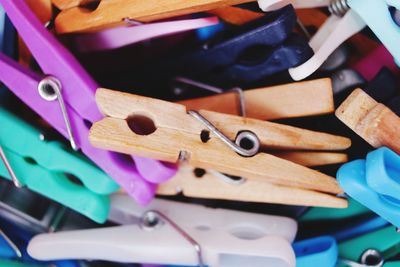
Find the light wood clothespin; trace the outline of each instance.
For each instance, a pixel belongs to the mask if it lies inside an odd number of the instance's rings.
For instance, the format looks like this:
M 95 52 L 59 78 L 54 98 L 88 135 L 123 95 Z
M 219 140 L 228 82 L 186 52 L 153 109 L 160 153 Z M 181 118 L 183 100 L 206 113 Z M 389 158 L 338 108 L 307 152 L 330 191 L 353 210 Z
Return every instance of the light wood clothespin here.
M 246 155 L 250 157 L 240 156 L 219 138 L 220 134 L 216 133 L 205 126 L 204 118 L 212 124 L 230 140 L 240 139 L 238 143 L 242 145 L 241 149 L 254 152 L 258 142 L 254 138 L 258 139 L 261 146 L 265 146 L 272 149 L 319 150 L 342 150 L 350 147 L 350 140 L 346 138 L 285 125 L 202 110 L 197 113 L 188 113 L 183 105 L 145 97 L 104 89 L 98 89 L 96 93 L 96 101 L 103 114 L 108 116 L 92 126 L 89 137 L 92 144 L 97 147 L 123 153 L 132 154 L 153 158 L 169 162 L 185 161 L 196 167 L 214 170 L 231 175 L 235 175 L 258 181 L 267 181 L 275 184 L 336 194 L 342 193 L 334 178 L 292 162 L 262 152 Z M 145 131 L 139 125 L 153 125 Z M 241 140 L 244 132 L 247 138 Z M 253 132 L 253 136 L 246 135 Z
M 85 31 L 108 27 L 115 25 L 121 24 L 125 18 L 142 22 L 146 22 L 169 18 L 187 14 L 206 11 L 222 7 L 245 3 L 255 1 L 253 0 L 199 0 L 193 1 L 171 0 L 164 0 L 160 1 L 150 0 L 145 1 L 139 0 L 114 0 L 100 1 L 97 7 L 93 10 L 84 7 L 86 3 L 94 1 L 88 0 L 89 1 L 77 0 L 72 1 L 66 0 L 52 0 L 62 10 L 55 20 L 56 31 L 59 33 L 68 33 Z
M 237 7 L 229 6 L 226 6 L 218 8 L 211 10 L 209 10 L 208 13 L 215 15 L 222 19 L 224 21 L 231 24 L 238 25 L 242 25 L 262 17 L 265 14 L 260 11 L 261 12 L 257 12 L 250 10 Z
M 246 116 L 256 119 L 265 120 L 269 120 L 300 117 L 326 114 L 334 112 L 334 106 L 332 84 L 329 78 L 314 80 L 287 84 L 257 89 L 247 90 L 243 92 L 246 109 Z M 231 91 L 220 94 L 181 101 L 179 103 L 185 105 L 188 110 L 199 110 L 201 109 L 214 111 L 227 114 L 240 115 L 240 99 L 237 93 Z
M 400 141 L 399 137 L 400 129 L 400 118 L 386 106 L 376 101 L 361 89 L 356 89 L 339 107 L 336 112 L 336 116 L 344 123 L 365 140 L 374 147 L 386 146 L 398 153 L 400 153 Z
M 157 195 L 175 195 L 181 193 L 185 196 L 199 198 L 231 200 L 264 203 L 271 203 L 291 205 L 318 206 L 322 207 L 343 208 L 347 207 L 347 200 L 328 194 L 311 190 L 307 190 L 294 187 L 283 186 L 263 181 L 249 179 L 245 179 L 241 182 L 229 181 L 229 178 L 221 177 L 220 173 L 213 171 L 204 171 L 187 166 L 181 166 L 177 174 L 170 180 L 158 186 Z

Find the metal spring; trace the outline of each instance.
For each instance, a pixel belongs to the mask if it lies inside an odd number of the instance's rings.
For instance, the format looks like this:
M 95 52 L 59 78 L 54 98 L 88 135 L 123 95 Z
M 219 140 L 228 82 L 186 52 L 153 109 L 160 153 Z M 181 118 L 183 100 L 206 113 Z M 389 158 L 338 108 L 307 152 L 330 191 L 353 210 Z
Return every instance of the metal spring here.
M 345 0 L 333 0 L 329 6 L 328 9 L 330 13 L 340 17 L 344 16 L 346 13 L 350 8 L 347 3 L 349 1 Z

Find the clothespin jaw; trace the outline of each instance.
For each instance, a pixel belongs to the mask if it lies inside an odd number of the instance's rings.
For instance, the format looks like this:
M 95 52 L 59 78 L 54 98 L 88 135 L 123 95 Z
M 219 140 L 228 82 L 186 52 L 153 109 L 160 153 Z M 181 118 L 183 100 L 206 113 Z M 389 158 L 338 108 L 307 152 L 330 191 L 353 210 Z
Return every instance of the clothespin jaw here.
M 360 266 L 391 266 L 387 260 L 398 254 L 398 247 L 400 243 L 400 235 L 396 233 L 396 229 L 392 225 L 378 230 L 344 242 L 339 244 L 339 254 L 341 259 L 339 262 L 339 266 L 348 266 L 351 262 L 365 264 Z
M 23 263 L 16 261 L 10 260 L 0 259 L 0 266 L 15 267 L 45 267 L 44 265 L 40 265 L 28 263 Z
M 107 195 L 119 188 L 112 179 L 96 167 L 81 156 L 66 149 L 60 143 L 54 142 L 45 142 L 43 134 L 5 110 L 1 109 L 0 116 L 0 122 L 2 127 L 0 131 L 0 141 L 6 155 L 21 184 L 35 191 L 67 206 L 89 217 L 98 222 L 103 222 L 106 220 L 109 208 L 109 201 Z M 9 174 L 2 163 L 0 169 L 1 176 L 10 178 Z M 70 181 L 68 175 L 78 178 L 82 185 L 77 185 Z
M 341 192 L 335 181 L 330 177 L 265 153 L 259 153 L 251 157 L 242 157 L 237 154 L 225 144 L 215 135 L 215 127 L 211 133 L 193 115 L 187 114 L 184 106 L 159 100 L 103 89 L 99 89 L 96 94 L 97 102 L 102 111 L 107 117 L 93 125 L 90 132 L 89 139 L 94 146 L 118 151 L 124 153 L 135 153 L 144 156 L 161 159 L 165 161 L 176 163 L 180 158 L 189 162 L 194 166 L 207 169 L 212 169 L 226 173 L 264 181 L 269 181 L 287 186 L 298 187 L 336 194 Z M 245 131 L 254 133 L 263 145 L 276 148 L 323 149 L 346 149 L 350 144 L 349 140 L 345 138 L 319 133 L 262 121 L 207 111 L 200 111 L 196 116 L 201 116 L 218 127 L 220 131 L 225 133 L 227 139 L 234 140 L 239 133 Z M 272 135 L 266 138 L 265 133 L 276 131 L 274 139 Z M 287 173 L 289 169 L 295 172 L 291 175 Z M 327 139 L 331 139 L 331 143 L 326 143 Z M 297 136 L 296 140 L 292 139 L 293 135 Z M 285 176 L 291 177 L 286 181 Z
M 190 204 L 185 204 L 162 200 L 156 200 L 151 203 L 149 208 L 138 207 L 128 200 L 126 196 L 116 196 L 119 201 L 112 203 L 124 203 L 122 209 L 117 206 L 111 216 L 115 218 L 131 218 L 136 220 L 141 219 L 139 224 L 98 229 L 64 232 L 40 235 L 33 238 L 28 247 L 29 254 L 35 258 L 47 259 L 68 258 L 105 259 L 123 262 L 136 262 L 161 264 L 194 265 L 199 264 L 199 259 L 195 249 L 165 218 L 171 221 L 194 240 L 198 244 L 203 264 L 210 266 L 248 266 L 253 262 L 257 266 L 295 266 L 294 254 L 290 244 L 296 232 L 296 224 L 293 220 L 284 217 L 263 215 L 219 209 L 212 209 Z M 162 214 L 167 217 L 156 217 L 154 228 L 147 224 L 148 217 L 144 216 L 150 209 L 154 211 L 153 215 Z

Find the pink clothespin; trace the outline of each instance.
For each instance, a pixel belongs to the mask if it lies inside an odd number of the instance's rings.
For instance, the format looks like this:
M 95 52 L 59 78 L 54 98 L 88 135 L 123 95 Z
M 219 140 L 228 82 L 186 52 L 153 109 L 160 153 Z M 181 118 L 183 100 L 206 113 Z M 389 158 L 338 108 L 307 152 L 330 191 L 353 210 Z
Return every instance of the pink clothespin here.
M 113 178 L 140 204 L 147 204 L 155 194 L 155 183 L 163 182 L 175 174 L 175 168 L 154 160 L 137 157 L 132 157 L 134 161 L 121 155 L 92 147 L 88 140 L 88 136 L 90 125 L 102 117 L 95 103 L 95 92 L 98 87 L 95 82 L 68 50 L 64 48 L 52 34 L 47 31 L 27 5 L 24 0 L 0 0 L 1 4 L 20 35 L 27 45 L 44 73 L 40 75 L 25 68 L 4 55 L 0 53 L 0 80 L 23 101 L 63 135 L 69 139 L 72 147 L 79 149 Z
M 353 68 L 361 74 L 365 79 L 369 80 L 373 79 L 376 75 L 381 69 L 382 67 L 386 67 L 390 69 L 394 74 L 400 75 L 400 68 L 396 64 L 393 57 L 387 49 L 382 45 L 378 47 L 368 55 L 354 65 Z
M 145 24 L 139 22 L 127 20 L 128 26 L 122 26 L 97 32 L 93 32 L 78 34 L 72 37 L 74 43 L 78 52 L 87 52 L 107 50 L 118 48 L 154 38 L 201 28 L 218 24 L 219 21 L 217 17 L 208 17 L 206 18 L 188 19 L 172 21 L 168 21 Z

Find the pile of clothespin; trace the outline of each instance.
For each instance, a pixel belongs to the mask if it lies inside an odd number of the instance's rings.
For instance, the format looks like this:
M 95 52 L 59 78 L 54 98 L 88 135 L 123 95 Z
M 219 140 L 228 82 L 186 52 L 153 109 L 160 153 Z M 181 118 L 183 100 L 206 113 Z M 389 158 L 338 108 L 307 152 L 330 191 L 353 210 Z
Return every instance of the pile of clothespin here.
M 0 267 L 131 267 L 135 266 L 264 267 L 381 267 L 400 266 L 400 89 L 400 0 L 54 0 L 0 0 Z

